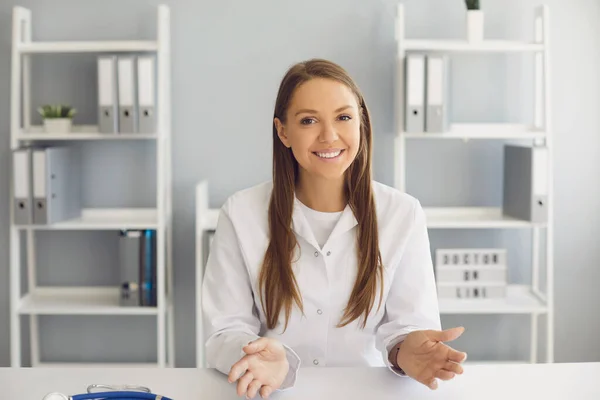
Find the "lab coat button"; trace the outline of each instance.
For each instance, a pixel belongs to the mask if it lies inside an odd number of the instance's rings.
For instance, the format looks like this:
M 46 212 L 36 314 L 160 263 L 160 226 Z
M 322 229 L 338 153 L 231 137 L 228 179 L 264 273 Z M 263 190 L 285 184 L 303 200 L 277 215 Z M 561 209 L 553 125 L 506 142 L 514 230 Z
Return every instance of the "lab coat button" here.
M 327 256 L 330 256 L 331 255 L 331 251 L 328 251 L 327 254 Z
M 318 309 L 317 312 L 320 316 L 323 312 L 321 309 Z
M 316 359 L 314 360 L 313 361 L 314 366 L 315 365 L 319 365 L 319 361 Z
M 317 257 L 318 257 L 318 251 L 315 251 L 314 256 Z

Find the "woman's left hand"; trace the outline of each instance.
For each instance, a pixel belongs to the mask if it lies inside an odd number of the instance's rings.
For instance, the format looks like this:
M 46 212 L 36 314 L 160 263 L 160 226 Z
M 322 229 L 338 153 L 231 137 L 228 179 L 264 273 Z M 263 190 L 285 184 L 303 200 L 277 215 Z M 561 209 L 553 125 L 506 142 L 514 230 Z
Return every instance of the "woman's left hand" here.
M 437 388 L 437 378 L 444 380 L 450 380 L 457 374 L 463 374 L 463 367 L 459 364 L 466 360 L 467 354 L 453 349 L 443 342 L 451 341 L 457 338 L 464 332 L 464 328 L 458 327 L 442 331 L 432 330 L 423 330 L 411 332 L 400 345 L 400 349 L 397 356 L 397 362 L 400 367 L 407 375 L 434 390 Z

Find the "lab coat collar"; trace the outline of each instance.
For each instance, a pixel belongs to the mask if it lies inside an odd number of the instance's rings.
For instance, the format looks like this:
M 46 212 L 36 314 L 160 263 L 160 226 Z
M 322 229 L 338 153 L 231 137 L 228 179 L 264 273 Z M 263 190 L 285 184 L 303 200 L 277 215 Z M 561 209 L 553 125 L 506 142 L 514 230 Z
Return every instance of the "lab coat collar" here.
M 294 203 L 292 221 L 292 228 L 296 234 L 302 237 L 313 246 L 318 249 L 320 249 L 309 223 L 304 214 L 301 208 L 300 202 L 295 196 Z M 324 246 L 324 248 L 328 246 L 329 242 L 336 237 L 346 233 L 358 224 L 353 212 L 349 205 L 346 205 L 341 216 Z

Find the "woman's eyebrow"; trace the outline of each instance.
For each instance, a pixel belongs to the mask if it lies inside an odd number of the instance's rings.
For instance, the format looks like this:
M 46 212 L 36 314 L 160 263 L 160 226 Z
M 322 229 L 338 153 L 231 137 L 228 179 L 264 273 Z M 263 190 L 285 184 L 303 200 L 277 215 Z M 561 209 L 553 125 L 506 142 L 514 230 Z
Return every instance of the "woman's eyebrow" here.
M 316 114 L 317 112 L 316 110 L 306 109 L 301 109 L 297 111 L 295 115 L 296 116 L 303 113 Z
M 295 115 L 296 116 L 303 113 L 315 114 L 318 113 L 316 110 L 308 109 L 301 109 L 297 111 Z M 351 108 L 351 105 L 345 105 L 335 110 L 334 112 L 340 112 L 348 108 Z

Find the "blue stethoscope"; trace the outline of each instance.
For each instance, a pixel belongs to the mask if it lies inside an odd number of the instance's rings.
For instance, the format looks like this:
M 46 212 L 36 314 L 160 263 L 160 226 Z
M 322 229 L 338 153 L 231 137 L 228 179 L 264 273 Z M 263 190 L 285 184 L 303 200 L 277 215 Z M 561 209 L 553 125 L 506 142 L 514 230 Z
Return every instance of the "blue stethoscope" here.
M 88 386 L 87 393 L 70 396 L 60 393 L 48 393 L 42 400 L 106 400 L 110 399 L 115 400 L 137 400 L 141 399 L 154 400 L 171 400 L 170 398 L 152 393 L 149 388 L 141 386 L 130 386 L 126 385 L 122 386 L 115 386 L 99 384 L 93 384 Z

